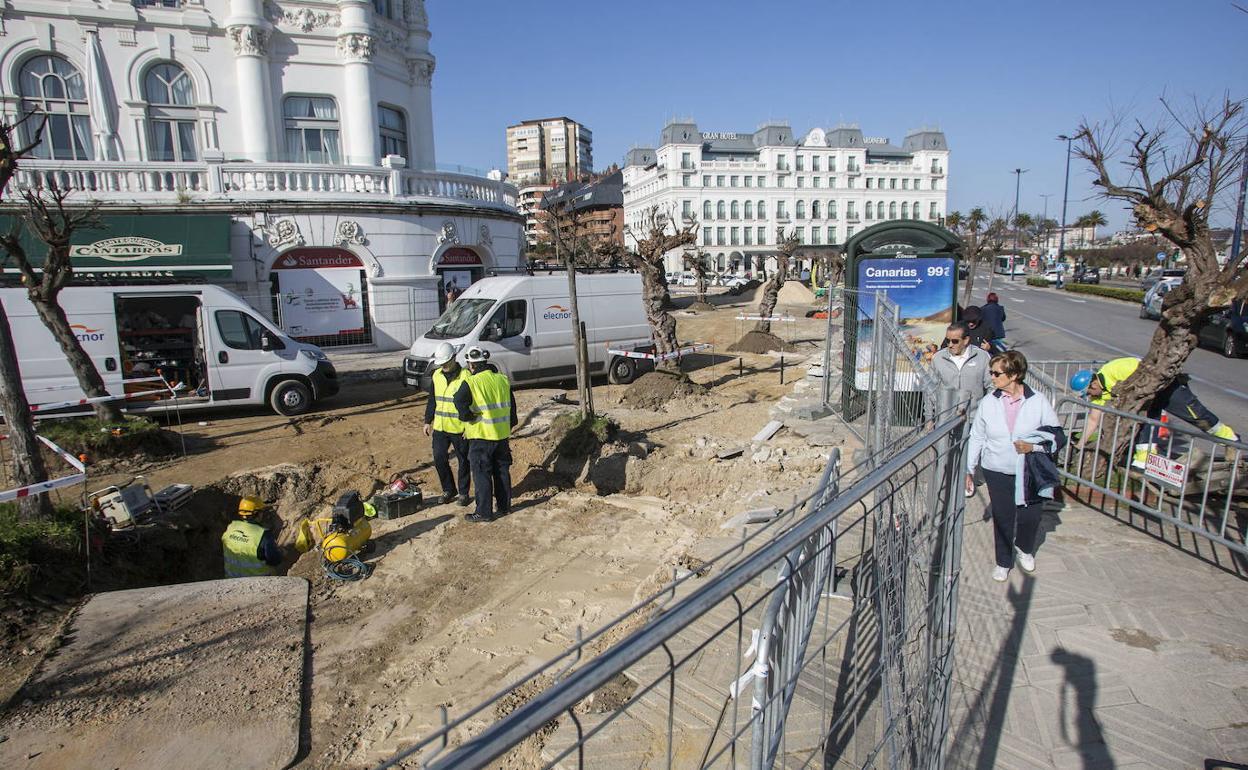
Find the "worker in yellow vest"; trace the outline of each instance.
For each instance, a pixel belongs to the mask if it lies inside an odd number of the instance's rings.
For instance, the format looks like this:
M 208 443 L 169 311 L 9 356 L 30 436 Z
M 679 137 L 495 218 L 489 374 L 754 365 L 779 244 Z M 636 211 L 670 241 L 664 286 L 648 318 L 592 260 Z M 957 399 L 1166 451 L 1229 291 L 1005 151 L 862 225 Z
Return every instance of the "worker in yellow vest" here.
M 468 349 L 465 354 L 470 374 L 453 399 L 460 418 L 464 423 L 475 490 L 476 509 L 466 519 L 473 522 L 487 522 L 510 512 L 511 502 L 510 466 L 512 461 L 508 439 L 517 421 L 516 404 L 509 380 L 487 361 L 489 353 L 475 346 Z
M 436 348 L 432 364 L 437 367 L 432 376 L 432 393 L 427 402 L 424 420 L 424 432 L 426 436 L 432 435 L 433 462 L 442 488 L 441 504 L 446 504 L 457 498 L 460 506 L 468 506 L 470 486 L 468 442 L 464 434 L 465 425 L 458 417 L 454 403 L 454 396 L 468 377 L 468 372 L 455 360 L 455 349 L 450 343 L 444 342 Z M 452 473 L 449 454 L 452 448 L 457 459 L 458 476 Z
M 253 520 L 269 507 L 261 498 L 249 496 L 240 501 L 236 519 L 230 523 L 222 536 L 224 563 L 224 572 L 227 577 L 246 577 L 276 575 L 275 567 L 282 563 L 282 553 L 271 532 Z

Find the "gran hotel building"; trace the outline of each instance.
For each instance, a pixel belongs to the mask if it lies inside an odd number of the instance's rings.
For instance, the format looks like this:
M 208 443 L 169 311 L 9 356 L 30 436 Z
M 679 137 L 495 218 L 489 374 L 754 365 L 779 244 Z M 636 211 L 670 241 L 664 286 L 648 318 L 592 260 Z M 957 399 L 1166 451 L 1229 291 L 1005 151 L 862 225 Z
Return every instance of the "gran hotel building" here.
M 76 271 L 125 278 L 204 279 L 232 288 L 280 324 L 282 303 L 308 296 L 307 308 L 342 294 L 348 313 L 322 313 L 314 328 L 286 330 L 325 345 L 361 345 L 380 350 L 405 347 L 438 317 L 445 282 L 463 286 L 494 269 L 518 266 L 524 223 L 515 208 L 516 189 L 497 178 L 441 169 L 436 162 L 431 99 L 435 67 L 424 0 L 8 0 L 0 5 L 0 107 L 7 122 L 33 110 L 47 114 L 46 136 L 13 182 L 18 189 L 69 188 L 72 202 L 98 202 L 104 227 L 76 238 Z
M 630 231 L 640 228 L 646 211 L 656 205 L 679 221 L 698 220 L 698 247 L 710 256 L 716 272 L 737 274 L 754 273 L 775 250 L 780 232 L 795 232 L 803 244 L 840 245 L 856 232 L 880 221 L 910 219 L 941 223 L 946 212 L 948 148 L 942 131 L 925 129 L 909 132 L 898 147 L 885 138 L 865 136 L 858 127 L 814 128 L 799 138 L 786 123 L 766 123 L 752 133 L 702 132 L 693 121 L 672 121 L 663 128 L 657 148 L 635 148 L 626 155 L 624 171 L 624 216 Z M 682 253 L 667 254 L 668 271 L 682 270 Z M 626 247 L 636 246 L 631 234 L 626 235 Z

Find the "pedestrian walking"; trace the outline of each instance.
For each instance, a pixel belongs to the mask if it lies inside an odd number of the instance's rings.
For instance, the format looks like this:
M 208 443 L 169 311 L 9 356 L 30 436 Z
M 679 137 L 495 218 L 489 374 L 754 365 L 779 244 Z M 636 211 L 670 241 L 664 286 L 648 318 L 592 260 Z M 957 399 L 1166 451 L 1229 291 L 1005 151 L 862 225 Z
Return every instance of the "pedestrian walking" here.
M 464 434 L 465 425 L 459 418 L 454 401 L 455 395 L 468 377 L 468 372 L 455 360 L 455 349 L 449 342 L 443 342 L 436 348 L 432 363 L 437 368 L 432 375 L 432 393 L 427 401 L 424 419 L 424 434 L 432 437 L 433 462 L 442 490 L 441 505 L 457 499 L 460 506 L 469 505 L 470 479 L 468 449 L 468 441 Z M 457 459 L 458 475 L 452 472 L 449 454 L 452 449 Z
M 990 292 L 987 296 L 985 305 L 980 308 L 983 324 L 988 328 L 991 339 L 995 345 L 998 341 L 1004 346 L 1006 311 L 1000 304 L 998 295 L 994 292 Z
M 1028 363 L 1020 351 L 1009 351 L 992 357 L 990 373 L 996 389 L 982 399 L 973 424 L 968 445 L 966 486 L 968 495 L 974 492 L 974 472 L 981 467 L 988 489 L 994 529 L 995 563 L 992 579 L 1004 583 L 1015 563 L 1026 573 L 1035 572 L 1035 548 L 1042 510 L 1042 488 L 1033 476 L 1029 484 L 1027 454 L 1045 450 L 1056 451 L 1062 429 L 1049 398 L 1034 391 L 1024 383 Z M 1056 480 L 1056 466 L 1047 471 Z M 1052 436 L 1052 442 L 1044 442 L 1044 435 Z
M 465 426 L 476 503 L 475 512 L 465 517 L 469 522 L 487 522 L 509 513 L 511 508 L 510 453 L 509 438 L 517 420 L 516 404 L 509 380 L 488 363 L 488 353 L 475 345 L 464 353 L 470 374 L 454 397 L 456 409 Z
M 978 404 L 992 386 L 989 363 L 991 358 L 987 352 L 971 344 L 971 338 L 965 322 L 956 322 L 948 326 L 943 347 L 934 354 L 931 363 L 932 369 L 944 385 L 956 391 L 958 403 L 968 402 L 968 422 L 973 420 Z
M 272 533 L 256 520 L 269 506 L 259 497 L 247 496 L 240 501 L 235 520 L 229 524 L 222 536 L 224 575 L 231 578 L 276 575 L 275 567 L 282 563 L 282 553 Z

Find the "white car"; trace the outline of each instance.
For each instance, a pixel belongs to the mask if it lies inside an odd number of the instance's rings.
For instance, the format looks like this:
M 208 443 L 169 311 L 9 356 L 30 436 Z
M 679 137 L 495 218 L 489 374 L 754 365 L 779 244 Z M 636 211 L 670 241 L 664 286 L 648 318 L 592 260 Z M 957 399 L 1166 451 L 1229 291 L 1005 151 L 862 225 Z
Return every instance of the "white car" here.
M 1182 282 L 1182 278 L 1168 277 L 1160 280 L 1145 293 L 1140 310 L 1140 317 L 1146 319 L 1159 320 L 1164 297 L 1176 286 Z
M 1043 275 L 1043 279 L 1050 284 L 1056 284 L 1061 273 L 1056 270 L 1048 270 Z

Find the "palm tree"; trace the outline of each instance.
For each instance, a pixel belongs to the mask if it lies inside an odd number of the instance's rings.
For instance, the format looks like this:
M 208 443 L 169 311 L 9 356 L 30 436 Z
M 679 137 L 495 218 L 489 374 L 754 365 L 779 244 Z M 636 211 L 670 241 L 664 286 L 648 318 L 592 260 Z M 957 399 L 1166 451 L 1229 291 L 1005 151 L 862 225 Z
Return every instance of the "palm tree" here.
M 1024 212 L 1025 213 L 1019 213 L 1015 216 L 1013 224 L 1016 232 L 1016 239 L 1025 244 L 1025 238 L 1034 224 L 1034 220 L 1032 216 Z
M 1092 241 L 1095 242 L 1096 238 L 1096 226 L 1106 226 L 1107 222 L 1104 214 L 1098 210 L 1094 210 L 1085 216 L 1087 226 L 1092 227 Z

